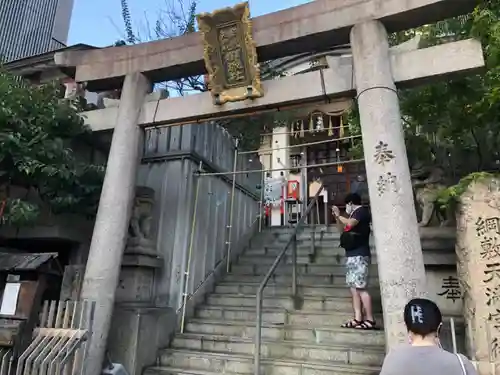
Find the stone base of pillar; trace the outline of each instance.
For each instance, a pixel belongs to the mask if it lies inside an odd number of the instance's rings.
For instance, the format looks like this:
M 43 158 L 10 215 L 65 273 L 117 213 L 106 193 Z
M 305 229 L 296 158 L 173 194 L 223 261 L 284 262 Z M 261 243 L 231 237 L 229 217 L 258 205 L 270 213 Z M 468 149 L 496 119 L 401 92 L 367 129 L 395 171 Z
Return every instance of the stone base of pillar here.
M 133 238 L 128 241 L 124 254 L 118 287 L 117 286 L 116 302 L 145 303 L 153 306 L 154 294 L 154 277 L 156 269 L 160 268 L 162 264 L 161 258 L 157 254 L 154 244 L 146 240 L 142 241 Z
M 158 355 L 158 350 L 167 346 L 170 340 L 171 336 L 175 331 L 177 319 L 176 318 L 175 310 L 167 307 L 161 308 L 130 303 L 119 303 L 115 305 L 111 327 L 109 335 L 107 348 L 110 360 L 114 363 L 119 363 L 123 365 L 127 371 L 129 375 L 141 375 L 143 370 L 147 366 L 154 365 Z
M 496 375 L 500 374 L 500 362 L 478 361 L 474 361 L 472 362 L 476 369 L 477 369 L 478 375 Z
M 160 268 L 162 264 L 161 258 L 157 254 L 154 242 L 148 239 L 134 238 L 129 238 L 124 254 L 117 293 L 110 334 L 108 340 L 108 351 L 113 362 L 122 364 L 130 375 L 140 375 L 144 367 L 154 364 L 160 348 L 168 345 L 170 335 L 174 332 L 176 319 L 174 310 L 170 308 L 158 308 L 154 302 L 154 277 L 156 270 Z
M 128 238 L 127 245 L 125 249 L 124 254 L 137 254 L 146 255 L 157 256 L 156 246 L 154 242 L 150 239 L 136 238 Z

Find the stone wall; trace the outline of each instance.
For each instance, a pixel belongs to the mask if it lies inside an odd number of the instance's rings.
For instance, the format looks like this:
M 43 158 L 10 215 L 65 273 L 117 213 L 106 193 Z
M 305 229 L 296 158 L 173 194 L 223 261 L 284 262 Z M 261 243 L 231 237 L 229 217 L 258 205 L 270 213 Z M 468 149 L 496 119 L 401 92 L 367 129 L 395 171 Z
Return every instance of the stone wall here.
M 456 249 L 458 261 L 458 273 L 464 295 L 464 315 L 466 326 L 468 355 L 476 362 L 480 375 L 491 375 L 500 373 L 500 207 L 500 179 L 486 179 L 481 181 L 473 183 L 462 197 L 457 216 L 457 244 Z
M 227 132 L 213 124 L 201 124 L 146 130 L 143 160 L 138 172 L 137 185 L 154 189 L 155 201 L 152 214 L 153 235 L 159 262 L 155 275 L 154 289 L 151 294 L 148 280 L 134 275 L 143 272 L 147 264 L 137 267 L 136 262 L 128 262 L 126 253 L 122 267 L 121 279 L 130 279 L 131 283 L 120 282 L 114 313 L 114 317 L 108 342 L 108 350 L 112 361 L 122 363 L 130 375 L 140 374 L 144 366 L 153 364 L 158 349 L 167 345 L 172 334 L 178 330 L 184 304 L 187 317 L 221 275 L 226 271 L 227 242 L 231 242 L 231 257 L 235 257 L 256 228 L 260 194 L 261 173 L 237 174 L 236 179 L 232 223 L 230 218 L 232 175 L 195 176 L 201 164 L 205 172 L 232 172 L 235 142 Z M 258 170 L 262 168 L 258 160 L 249 161 L 248 156 L 238 158 L 237 170 Z M 188 296 L 186 304 L 183 298 L 185 292 Z M 231 223 L 231 238 L 227 237 Z M 125 333 L 122 327 L 130 327 Z
M 233 168 L 235 142 L 232 137 L 224 130 L 212 123 L 196 125 L 186 125 L 146 131 L 143 162 L 139 169 L 138 184 L 153 188 L 156 193 L 156 203 L 153 222 L 156 227 L 158 252 L 163 259 L 163 266 L 158 275 L 156 301 L 158 305 L 180 308 L 184 285 L 183 272 L 188 260 L 194 213 L 196 209 L 196 221 L 194 225 L 191 266 L 188 289 L 190 294 L 225 257 L 231 201 L 232 175 L 197 177 L 195 175 L 201 163 L 205 172 L 230 172 Z M 236 174 L 236 180 L 231 241 L 233 245 L 246 231 L 257 217 L 260 192 L 256 189 L 261 183 L 262 173 Z M 262 167 L 256 156 L 252 159 L 247 155 L 238 158 L 237 170 L 258 170 Z M 198 183 L 198 198 L 195 197 Z

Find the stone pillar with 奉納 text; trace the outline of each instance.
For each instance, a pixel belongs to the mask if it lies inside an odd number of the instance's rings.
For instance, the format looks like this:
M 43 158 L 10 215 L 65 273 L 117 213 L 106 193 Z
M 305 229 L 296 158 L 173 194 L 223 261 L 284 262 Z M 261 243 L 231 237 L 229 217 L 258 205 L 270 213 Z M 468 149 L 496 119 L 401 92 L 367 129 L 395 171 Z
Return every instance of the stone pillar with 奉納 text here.
M 391 347 L 407 340 L 407 334 L 403 319 L 403 308 L 411 298 L 425 296 L 427 292 L 423 255 L 421 247 L 409 168 L 404 138 L 398 97 L 392 72 L 389 48 L 386 30 L 380 21 L 368 21 L 361 24 L 355 25 L 351 31 L 351 44 L 353 55 L 354 72 L 357 91 L 366 169 L 368 180 L 370 201 L 373 218 L 374 237 L 376 246 L 386 339 L 387 346 Z
M 500 179 L 489 178 L 472 183 L 466 192 L 462 195 L 457 216 L 457 243 L 456 247 L 458 275 L 464 295 L 464 315 L 466 327 L 468 354 L 474 362 L 480 375 L 496 375 L 500 373 Z

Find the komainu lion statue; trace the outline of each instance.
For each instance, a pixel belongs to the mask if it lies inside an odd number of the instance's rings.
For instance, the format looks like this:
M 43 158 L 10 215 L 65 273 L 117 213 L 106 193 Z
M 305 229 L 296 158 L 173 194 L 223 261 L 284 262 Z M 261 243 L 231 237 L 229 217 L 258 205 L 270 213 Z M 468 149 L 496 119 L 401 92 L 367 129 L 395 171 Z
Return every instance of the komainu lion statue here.
M 421 219 L 419 223 L 419 227 L 427 227 L 432 223 L 432 219 L 435 217 L 439 223 L 440 226 L 446 226 L 450 225 L 453 217 L 453 212 L 449 209 L 443 209 L 438 203 L 438 195 L 441 190 L 446 188 L 444 172 L 442 168 L 434 166 L 428 167 L 418 164 L 412 170 L 411 176 L 412 178 L 412 183 L 415 193 L 417 203 L 421 211 Z
M 146 187 L 138 186 L 136 190 L 133 209 L 130 221 L 129 232 L 129 238 L 138 240 L 140 241 L 151 240 L 151 232 L 152 212 L 154 204 L 154 190 Z

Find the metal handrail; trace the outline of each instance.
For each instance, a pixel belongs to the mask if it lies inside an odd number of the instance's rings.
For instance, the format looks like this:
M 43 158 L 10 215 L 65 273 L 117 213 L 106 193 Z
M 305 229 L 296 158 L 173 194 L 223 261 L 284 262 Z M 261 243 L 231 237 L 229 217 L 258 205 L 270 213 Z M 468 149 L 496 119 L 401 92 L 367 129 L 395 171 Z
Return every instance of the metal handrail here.
M 299 230 L 303 228 L 306 219 L 313 208 L 317 203 L 320 195 L 324 187 L 322 184 L 302 215 L 295 228 L 290 238 L 282 250 L 276 258 L 269 270 L 260 284 L 257 291 L 256 302 L 256 328 L 254 348 L 254 375 L 260 375 L 260 361 L 262 317 L 262 297 L 264 288 L 266 287 L 271 277 L 284 257 L 289 247 L 293 244 L 292 249 L 292 294 L 295 301 L 297 294 L 297 245 L 296 238 Z M 313 242 L 315 236 L 313 231 Z

